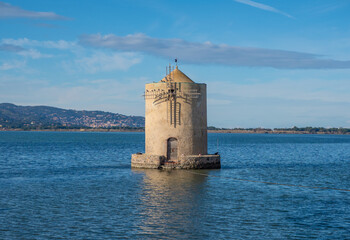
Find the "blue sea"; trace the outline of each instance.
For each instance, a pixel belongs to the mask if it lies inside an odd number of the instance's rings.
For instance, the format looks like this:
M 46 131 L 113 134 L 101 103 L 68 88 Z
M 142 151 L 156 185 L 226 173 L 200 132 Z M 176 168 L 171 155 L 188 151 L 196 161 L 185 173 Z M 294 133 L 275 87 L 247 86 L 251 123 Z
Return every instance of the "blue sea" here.
M 209 134 L 209 152 L 220 152 L 222 160 L 222 170 L 135 170 L 130 168 L 131 153 L 144 152 L 144 133 L 33 132 L 0 132 L 0 239 L 350 239 L 350 136 L 332 135 L 284 135 L 262 134 Z

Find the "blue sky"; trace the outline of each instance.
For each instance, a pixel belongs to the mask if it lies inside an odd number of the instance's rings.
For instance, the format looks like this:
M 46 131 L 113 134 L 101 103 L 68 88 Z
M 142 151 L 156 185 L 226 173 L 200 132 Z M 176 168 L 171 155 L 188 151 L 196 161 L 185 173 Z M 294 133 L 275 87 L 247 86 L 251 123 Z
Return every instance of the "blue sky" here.
M 196 82 L 205 82 L 208 86 L 208 124 L 220 127 L 286 127 L 299 126 L 350 127 L 350 0 L 300 0 L 296 1 L 250 0 L 196 1 L 88 0 L 82 1 L 72 0 L 49 1 L 45 0 L 9 0 L 0 2 L 0 102 L 9 102 L 21 105 L 47 105 L 71 109 L 102 110 L 131 115 L 145 115 L 143 98 L 144 84 L 162 79 L 165 74 L 165 66 L 179 58 L 179 68 Z

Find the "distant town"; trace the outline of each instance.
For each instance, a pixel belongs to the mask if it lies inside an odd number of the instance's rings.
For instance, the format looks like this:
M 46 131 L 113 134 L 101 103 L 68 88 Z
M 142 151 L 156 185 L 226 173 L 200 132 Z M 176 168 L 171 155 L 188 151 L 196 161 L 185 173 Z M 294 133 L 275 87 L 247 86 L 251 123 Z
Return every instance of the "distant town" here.
M 2 103 L 0 106 L 0 129 L 6 130 L 7 129 L 21 129 L 25 130 L 46 129 L 60 129 L 93 128 L 144 128 L 144 117 L 140 116 L 128 116 L 116 113 L 97 111 L 84 111 L 70 110 L 45 106 L 19 106 L 8 103 Z
M 0 103 L 0 130 L 5 131 L 78 131 L 129 131 L 144 131 L 145 121 L 144 117 L 140 116 L 128 116 L 123 114 L 100 111 L 82 111 L 58 108 L 46 106 L 21 106 L 9 103 Z M 350 134 L 350 128 L 335 128 L 311 127 L 273 128 L 275 129 L 265 128 L 219 128 L 212 126 L 208 126 L 208 132 L 223 133 L 248 133 L 271 134 Z

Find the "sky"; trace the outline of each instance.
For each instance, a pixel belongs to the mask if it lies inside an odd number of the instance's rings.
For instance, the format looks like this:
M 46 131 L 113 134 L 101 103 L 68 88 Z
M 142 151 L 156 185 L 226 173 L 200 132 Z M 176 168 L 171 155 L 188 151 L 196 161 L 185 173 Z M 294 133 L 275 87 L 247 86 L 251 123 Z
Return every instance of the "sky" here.
M 165 76 L 166 66 L 178 59 L 179 68 L 195 82 L 207 84 L 208 106 L 208 125 L 229 128 L 241 127 L 246 128 L 254 127 L 277 128 L 298 126 L 331 127 L 350 127 L 350 0 L 300 0 L 292 1 L 258 0 L 183 1 L 151 0 L 146 1 L 138 0 L 62 0 L 58 1 L 36 0 L 0 0 L 0 104 L 5 102 L 21 105 L 43 105 L 80 110 L 100 110 L 129 115 L 144 116 L 144 87 L 145 83 L 157 82 Z

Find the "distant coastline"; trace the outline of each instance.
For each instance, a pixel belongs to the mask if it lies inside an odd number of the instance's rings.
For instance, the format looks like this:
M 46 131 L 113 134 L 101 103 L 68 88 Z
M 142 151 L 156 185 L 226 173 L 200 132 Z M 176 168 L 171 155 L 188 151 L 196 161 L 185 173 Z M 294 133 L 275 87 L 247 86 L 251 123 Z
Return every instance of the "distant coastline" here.
M 325 135 L 329 134 L 338 135 L 350 135 L 350 128 L 313 128 L 309 127 L 305 128 L 299 128 L 293 127 L 295 128 L 274 129 L 254 128 L 244 129 L 240 128 L 230 129 L 222 129 L 218 128 L 208 127 L 208 133 L 228 133 L 251 134 L 314 134 Z M 136 128 L 132 128 L 128 127 L 124 128 L 81 128 L 35 128 L 37 129 L 31 128 L 14 128 L 8 129 L 4 128 L 0 128 L 0 131 L 39 131 L 46 132 L 50 131 L 61 132 L 144 132 L 144 127 Z
M 252 134 L 310 134 L 329 135 L 350 135 L 350 132 L 317 132 L 301 131 L 275 130 L 268 131 L 252 130 L 236 130 L 232 129 L 230 130 L 208 130 L 208 133 L 233 133 Z
M 48 132 L 52 131 L 57 132 L 144 132 L 144 129 L 142 128 L 122 128 L 118 129 L 112 128 L 58 128 L 42 129 L 38 128 L 36 129 L 32 129 L 12 128 L 10 129 L 0 128 L 0 131 L 29 131 L 27 132 L 33 131 L 37 131 Z
M 346 135 L 350 134 L 350 128 L 334 128 L 314 127 L 304 127 L 282 128 L 276 128 L 272 129 L 268 128 L 235 128 L 231 129 L 225 128 L 218 128 L 210 126 L 208 128 L 208 132 L 221 133 L 234 133 L 267 134 L 329 134 L 342 135 Z
M 69 132 L 144 132 L 145 118 L 141 116 L 128 116 L 123 114 L 100 111 L 93 111 L 64 109 L 47 106 L 22 106 L 9 103 L 0 103 L 0 131 L 46 131 Z M 276 128 L 220 128 L 213 126 L 208 126 L 208 133 L 231 133 L 264 134 L 330 134 L 345 135 L 350 134 L 350 128 L 340 128 L 308 127 Z
M 59 129 L 78 129 L 82 128 L 91 129 L 112 129 L 135 128 L 140 128 L 144 127 L 144 117 L 140 116 L 129 116 L 117 113 L 98 111 L 75 110 L 69 109 L 65 109 L 47 106 L 22 106 L 9 103 L 0 103 L 0 129 L 21 129 L 25 130 L 38 129 L 42 129 L 44 130 L 49 129 L 54 130 Z

